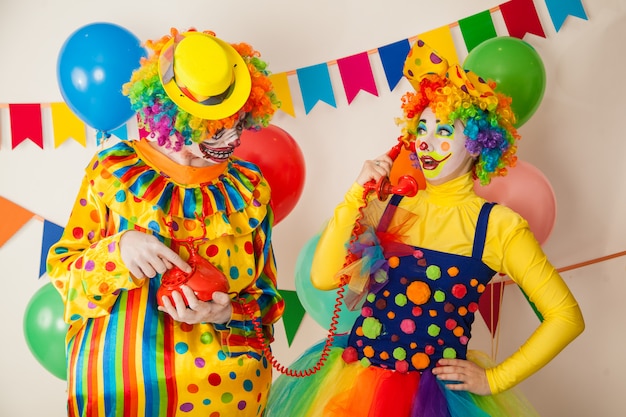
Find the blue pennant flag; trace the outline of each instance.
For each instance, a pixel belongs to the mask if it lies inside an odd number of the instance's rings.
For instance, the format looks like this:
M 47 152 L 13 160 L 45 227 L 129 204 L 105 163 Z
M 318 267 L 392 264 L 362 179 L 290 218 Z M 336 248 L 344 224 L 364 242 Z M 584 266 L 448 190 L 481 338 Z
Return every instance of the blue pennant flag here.
M 44 224 L 42 241 L 41 248 L 40 264 L 39 279 L 46 271 L 46 265 L 47 255 L 49 250 L 52 245 L 59 241 L 62 235 L 64 228 L 46 220 L 44 220 Z
M 574 16 L 586 20 L 588 20 L 586 13 L 582 4 L 582 0 L 546 0 L 546 5 L 551 18 L 557 32 L 559 31 L 568 16 Z
M 407 38 L 400 41 L 378 48 L 379 54 L 387 80 L 391 92 L 395 88 L 403 76 L 403 69 L 406 58 L 410 50 L 410 44 Z
M 128 131 L 127 124 L 125 124 L 107 133 L 108 136 L 105 138 L 105 133 L 101 131 L 97 131 L 96 140 L 97 138 L 97 145 L 99 146 L 102 142 L 105 139 L 112 135 L 117 137 L 122 140 L 127 140 L 128 138 Z
M 305 113 L 308 114 L 312 108 L 316 105 L 318 101 L 322 101 L 336 108 L 336 104 L 327 63 L 307 67 L 296 70 L 297 75 L 305 108 Z

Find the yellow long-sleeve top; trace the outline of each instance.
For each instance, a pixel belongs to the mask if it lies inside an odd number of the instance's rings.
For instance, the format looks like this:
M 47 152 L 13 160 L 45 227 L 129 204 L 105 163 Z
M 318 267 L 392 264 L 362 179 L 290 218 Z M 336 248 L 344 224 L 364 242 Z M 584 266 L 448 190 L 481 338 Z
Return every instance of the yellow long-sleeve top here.
M 505 274 L 518 284 L 534 304 L 544 319 L 527 341 L 513 354 L 495 367 L 486 370 L 491 392 L 495 394 L 511 388 L 544 366 L 584 330 L 584 321 L 577 302 L 565 283 L 549 261 L 532 233 L 526 220 L 510 209 L 501 205 L 496 205 L 490 215 L 482 261 L 490 268 Z M 486 201 L 474 193 L 471 174 L 467 174 L 438 186 L 429 184 L 414 197 L 405 197 L 398 207 L 417 215 L 417 220 L 405 234 L 404 244 L 465 256 L 471 256 L 476 223 L 481 207 Z M 363 187 L 355 183 L 337 207 L 332 218 L 321 235 L 314 257 L 310 276 L 315 287 L 326 290 L 339 286 L 338 272 L 343 268 L 347 251 L 347 243 L 351 238 L 353 227 L 363 203 Z M 371 197 L 367 209 L 371 218 L 381 214 L 385 204 Z

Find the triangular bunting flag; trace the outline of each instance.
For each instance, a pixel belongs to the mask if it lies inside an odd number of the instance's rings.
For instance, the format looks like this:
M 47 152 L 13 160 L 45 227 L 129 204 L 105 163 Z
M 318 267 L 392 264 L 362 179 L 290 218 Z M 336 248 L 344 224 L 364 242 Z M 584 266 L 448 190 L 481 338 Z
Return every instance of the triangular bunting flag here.
M 459 63 L 458 55 L 456 49 L 450 28 L 449 26 L 445 26 L 423 33 L 417 37 L 422 40 L 432 48 L 436 50 L 440 55 L 445 57 L 450 65 L 454 65 Z
M 476 46 L 487 40 L 498 36 L 494 25 L 493 14 L 496 10 L 501 14 L 509 36 L 521 39 L 528 33 L 545 38 L 545 34 L 535 6 L 535 0 L 507 0 L 495 8 L 483 11 L 415 37 L 427 43 L 448 60 L 450 65 L 459 64 L 459 53 L 471 52 Z M 282 103 L 279 109 L 295 118 L 293 99 L 288 76 L 296 73 L 306 115 L 321 101 L 333 107 L 337 107 L 328 66 L 337 64 L 349 105 L 362 89 L 378 97 L 378 90 L 373 74 L 369 56 L 372 50 L 295 70 L 270 75 L 278 100 Z M 28 138 L 43 149 L 43 139 L 40 104 L 0 104 L 0 107 L 10 107 L 13 149 Z M 392 92 L 403 78 L 403 64 L 411 45 L 408 38 L 377 48 L 389 88 Z M 69 109 L 62 103 L 51 103 L 55 149 L 71 137 L 85 146 L 84 126 L 78 127 L 77 117 L 70 117 Z M 588 20 L 581 0 L 545 0 L 550 17 L 558 33 L 568 16 L 573 16 Z M 127 139 L 130 133 L 136 134 L 135 124 L 119 128 L 110 133 L 123 140 Z M 467 51 L 457 51 L 451 28 L 458 26 Z M 104 139 L 102 132 L 97 132 L 96 139 L 99 146 Z M 140 127 L 138 133 L 144 134 Z
M 12 150 L 28 138 L 43 150 L 43 133 L 41 109 L 41 104 L 9 104 L 12 139 Z
M 290 346 L 296 334 L 305 314 L 305 310 L 298 297 L 296 291 L 286 290 L 279 290 L 279 292 L 285 301 L 285 310 L 282 318 L 284 325 L 289 346 Z
M 70 109 L 65 102 L 50 103 L 51 108 L 54 142 L 54 147 L 57 148 L 63 143 L 70 138 L 72 138 L 84 147 L 86 146 L 86 126 Z
M 49 250 L 51 246 L 59 241 L 63 233 L 64 228 L 46 220 L 44 220 L 44 226 L 43 231 L 41 248 L 40 265 L 39 278 L 46 272 L 46 267 L 47 255 Z
M 124 124 L 110 132 L 112 136 L 113 135 L 122 140 L 128 140 L 128 124 Z
M 296 72 L 305 108 L 305 113 L 308 114 L 317 103 L 318 101 L 322 101 L 336 108 L 336 104 L 327 63 L 323 63 L 299 69 Z
M 271 80 L 275 91 L 281 104 L 279 110 L 280 110 L 294 117 L 295 117 L 295 113 L 293 103 L 289 86 L 288 82 L 287 73 L 283 73 L 273 74 L 269 76 Z
M 20 206 L 0 196 L 0 248 L 28 221 L 33 218 L 34 214 Z
M 495 337 L 500 314 L 500 309 L 502 302 L 503 291 L 505 283 L 503 282 L 495 282 L 487 285 L 485 290 L 479 300 L 479 311 L 493 338 Z
M 406 58 L 410 49 L 410 43 L 408 39 L 403 39 L 403 40 L 378 48 L 379 54 L 386 77 L 390 91 L 393 91 L 403 76 L 403 69 Z
M 582 0 L 545 0 L 549 14 L 557 32 L 560 30 L 567 17 L 571 15 L 586 20 L 588 19 L 582 4 Z
M 491 13 L 488 9 L 482 12 L 463 19 L 459 20 L 459 26 L 468 53 L 475 47 L 484 41 L 497 36 L 497 33 L 493 22 Z
M 349 105 L 361 90 L 368 92 L 377 97 L 378 93 L 372 70 L 368 52 L 363 52 L 358 54 L 336 60 L 338 65 L 348 103 Z
M 545 34 L 537 13 L 533 0 L 511 0 L 499 6 L 501 12 L 510 36 L 523 39 L 527 32 L 545 38 Z
M 129 125 L 125 124 L 109 132 L 107 138 L 111 136 L 115 136 L 118 138 L 122 140 L 127 140 L 128 138 L 128 126 Z M 105 138 L 104 137 L 104 133 L 101 131 L 97 131 L 96 135 L 97 143 L 99 146 Z

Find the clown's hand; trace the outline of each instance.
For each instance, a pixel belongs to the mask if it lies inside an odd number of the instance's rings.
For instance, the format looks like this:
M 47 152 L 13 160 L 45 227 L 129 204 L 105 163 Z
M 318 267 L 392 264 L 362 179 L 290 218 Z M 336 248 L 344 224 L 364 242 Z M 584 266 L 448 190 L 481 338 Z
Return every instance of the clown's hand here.
M 473 362 L 467 360 L 455 359 L 442 359 L 438 361 L 437 366 L 431 371 L 438 379 L 445 382 L 449 381 L 445 386 L 451 390 L 462 390 L 471 392 L 478 395 L 491 395 L 491 390 L 489 386 L 485 370 Z
M 373 160 L 366 160 L 363 165 L 361 171 L 356 180 L 357 184 L 363 185 L 370 181 L 377 182 L 382 176 L 389 176 L 394 161 L 387 154 L 383 154 Z
M 133 230 L 124 233 L 120 240 L 120 252 L 122 260 L 134 277 L 139 278 L 153 278 L 158 274 L 162 274 L 175 265 L 188 274 L 193 269 L 175 252 L 152 235 Z
M 212 296 L 212 301 L 205 301 L 199 300 L 189 286 L 183 285 L 181 287 L 183 295 L 177 291 L 172 291 L 171 298 L 163 296 L 162 300 L 163 306 L 157 309 L 168 314 L 175 320 L 189 324 L 207 323 L 224 324 L 228 322 L 231 318 L 232 312 L 232 303 L 229 295 L 222 292 L 214 292 Z

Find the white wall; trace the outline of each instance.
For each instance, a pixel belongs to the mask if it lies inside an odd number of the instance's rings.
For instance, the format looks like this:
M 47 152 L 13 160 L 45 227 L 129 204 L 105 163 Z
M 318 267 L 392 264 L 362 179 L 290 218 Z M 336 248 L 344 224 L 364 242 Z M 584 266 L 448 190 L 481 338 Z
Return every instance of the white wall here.
M 248 41 L 261 51 L 275 74 L 367 51 L 439 27 L 503 3 L 496 0 L 448 0 L 444 2 L 397 0 L 378 2 L 320 0 L 308 3 L 284 0 L 255 1 L 199 0 L 168 1 L 0 0 L 0 103 L 42 103 L 62 101 L 56 81 L 56 60 L 60 47 L 73 31 L 87 24 L 102 21 L 119 24 L 143 39 L 157 38 L 169 31 L 169 27 L 211 29 L 227 41 Z M 543 0 L 535 1 L 548 38 L 525 37 L 541 54 L 547 73 L 547 89 L 539 110 L 521 129 L 520 157 L 540 169 L 552 184 L 559 205 L 555 229 L 544 247 L 556 267 L 564 267 L 626 250 L 626 185 L 626 146 L 622 126 L 626 88 L 623 80 L 626 7 L 624 0 L 582 0 L 590 20 L 569 17 L 558 34 L 551 25 Z M 297 208 L 275 228 L 275 246 L 282 289 L 295 289 L 293 279 L 295 261 L 303 245 L 317 232 L 354 179 L 363 160 L 374 157 L 393 145 L 398 133 L 393 119 L 399 114 L 399 98 L 409 87 L 405 80 L 392 92 L 388 91 L 379 59 L 372 57 L 380 97 L 361 92 L 350 106 L 343 95 L 336 65 L 330 68 L 337 101 L 337 109 L 320 102 L 309 115 L 305 116 L 295 77 L 290 76 L 297 118 L 279 112 L 273 123 L 288 131 L 297 140 L 306 158 L 307 181 Z M 544 416 L 617 416 L 623 413 L 625 361 L 622 347 L 626 341 L 620 305 L 626 286 L 624 256 L 563 273 L 582 307 L 588 325 L 585 333 L 548 366 L 520 386 Z M 37 281 L 42 222 L 33 219 L 0 249 L 1 281 L 4 285 L 0 313 L 3 322 L 0 361 L 0 416 L 65 416 L 65 383 L 48 373 L 32 357 L 23 338 L 22 319 L 27 302 L 44 281 Z M 0 109 L 0 194 L 46 219 L 64 226 L 86 163 L 96 148 L 92 137 L 86 149 L 71 140 L 55 150 L 47 125 L 44 151 L 28 141 L 11 151 L 7 109 Z M 497 348 L 499 360 L 513 351 L 535 328 L 538 320 L 515 285 L 506 287 Z M 290 349 L 281 324 L 277 326 L 276 356 L 287 365 L 302 351 L 325 336 L 325 330 L 307 315 Z M 493 345 L 479 317 L 472 345 L 490 352 Z M 499 34 L 506 35 L 502 23 L 498 22 Z M 250 8 L 263 4 L 262 11 Z

